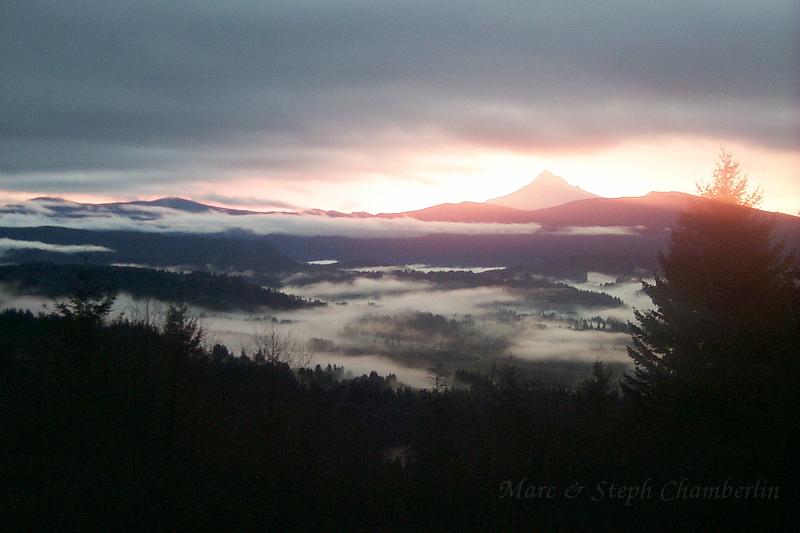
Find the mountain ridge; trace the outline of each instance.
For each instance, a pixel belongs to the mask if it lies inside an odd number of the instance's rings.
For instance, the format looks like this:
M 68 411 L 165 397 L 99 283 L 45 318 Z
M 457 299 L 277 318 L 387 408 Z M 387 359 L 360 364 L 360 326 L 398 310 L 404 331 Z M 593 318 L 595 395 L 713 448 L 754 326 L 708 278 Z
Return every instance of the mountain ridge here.
M 47 208 L 60 216 L 80 217 L 99 212 L 108 211 L 131 218 L 146 219 L 159 219 L 162 214 L 151 208 L 165 208 L 191 213 L 219 213 L 231 215 L 307 215 L 340 218 L 368 219 L 373 218 L 388 219 L 409 218 L 429 222 L 524 224 L 536 223 L 551 227 L 572 226 L 627 226 L 670 227 L 677 219 L 677 214 L 699 199 L 695 195 L 673 191 L 653 191 L 643 196 L 608 198 L 597 196 L 570 185 L 564 179 L 545 170 L 530 184 L 502 198 L 543 190 L 550 187 L 569 195 L 578 194 L 581 198 L 534 209 L 522 209 L 499 204 L 496 199 L 480 202 L 445 203 L 410 211 L 374 214 L 362 211 L 350 213 L 331 210 L 309 209 L 294 211 L 262 211 L 235 209 L 207 204 L 185 198 L 172 196 L 148 200 L 138 200 L 92 204 L 71 201 L 63 198 L 44 196 L 30 199 L 35 202 L 49 202 Z M 20 212 L 26 209 L 22 204 L 11 204 L 0 208 L 0 212 Z M 796 216 L 777 213 L 779 219 L 798 220 Z M 548 203 L 552 203 L 554 197 L 550 196 Z

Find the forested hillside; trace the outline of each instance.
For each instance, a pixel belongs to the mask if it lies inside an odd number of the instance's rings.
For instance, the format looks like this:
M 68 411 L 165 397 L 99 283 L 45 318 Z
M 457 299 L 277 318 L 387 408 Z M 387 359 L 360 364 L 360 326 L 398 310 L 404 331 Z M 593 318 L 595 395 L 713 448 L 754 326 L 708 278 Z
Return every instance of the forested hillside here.
M 178 273 L 152 269 L 95 265 L 33 263 L 28 264 L 0 266 L 0 282 L 21 293 L 39 295 L 51 298 L 64 298 L 83 290 L 109 294 L 125 293 L 141 299 L 149 298 L 167 302 L 186 303 L 214 310 L 237 310 L 252 311 L 262 307 L 279 310 L 312 307 L 323 303 L 293 296 L 273 289 L 263 288 L 242 277 L 200 272 Z

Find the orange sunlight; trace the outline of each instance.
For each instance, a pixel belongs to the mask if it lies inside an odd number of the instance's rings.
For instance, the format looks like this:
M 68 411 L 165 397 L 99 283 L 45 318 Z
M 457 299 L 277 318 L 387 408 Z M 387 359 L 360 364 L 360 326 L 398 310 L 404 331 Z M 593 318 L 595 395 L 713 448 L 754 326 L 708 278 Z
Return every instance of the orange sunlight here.
M 345 204 L 333 208 L 351 210 L 392 211 L 413 210 L 445 202 L 482 201 L 509 193 L 528 184 L 542 171 L 548 170 L 587 191 L 604 197 L 640 196 L 652 191 L 675 191 L 695 193 L 695 183 L 709 178 L 714 167 L 719 149 L 725 142 L 707 139 L 670 138 L 624 144 L 581 154 L 524 154 L 516 152 L 484 151 L 464 151 L 415 158 L 406 169 L 397 169 L 396 179 L 390 174 L 371 176 L 347 185 L 323 185 L 324 197 L 333 202 L 348 200 Z M 797 215 L 800 210 L 800 181 L 797 170 L 800 166 L 800 152 L 780 152 L 748 145 L 728 143 L 753 185 L 760 185 L 764 192 L 763 209 Z
M 428 152 L 415 152 L 409 149 L 369 155 L 370 164 L 355 168 L 346 166 L 308 172 L 312 177 L 278 176 L 250 173 L 230 175 L 225 179 L 198 183 L 193 189 L 182 194 L 170 189 L 170 183 L 137 198 L 92 194 L 68 194 L 69 200 L 92 203 L 144 199 L 178 195 L 211 204 L 239 208 L 267 210 L 292 210 L 296 208 L 314 208 L 343 211 L 398 212 L 419 209 L 442 203 L 480 202 L 512 192 L 528 184 L 546 169 L 587 191 L 605 197 L 640 196 L 652 191 L 675 191 L 695 193 L 695 183 L 710 177 L 720 145 L 731 149 L 753 185 L 760 185 L 764 192 L 762 209 L 796 215 L 800 212 L 800 151 L 777 151 L 755 146 L 702 138 L 673 137 L 623 143 L 614 146 L 582 152 L 528 153 L 464 147 L 449 148 L 439 145 Z M 48 194 L 42 191 L 4 192 L 4 201 L 17 201 Z

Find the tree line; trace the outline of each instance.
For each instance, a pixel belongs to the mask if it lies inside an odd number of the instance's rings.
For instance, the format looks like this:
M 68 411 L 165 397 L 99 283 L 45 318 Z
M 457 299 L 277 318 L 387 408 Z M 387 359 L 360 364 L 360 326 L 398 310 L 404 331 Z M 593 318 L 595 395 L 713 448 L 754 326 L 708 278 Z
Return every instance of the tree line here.
M 311 300 L 288 294 L 275 289 L 262 287 L 242 276 L 235 276 L 199 271 L 181 273 L 146 268 L 83 264 L 26 263 L 0 266 L 0 282 L 7 284 L 21 292 L 59 299 L 86 290 L 114 295 L 124 293 L 140 299 L 150 298 L 170 302 L 182 302 L 214 310 L 234 310 L 253 311 L 264 307 L 280 310 L 300 309 L 324 305 L 321 301 Z

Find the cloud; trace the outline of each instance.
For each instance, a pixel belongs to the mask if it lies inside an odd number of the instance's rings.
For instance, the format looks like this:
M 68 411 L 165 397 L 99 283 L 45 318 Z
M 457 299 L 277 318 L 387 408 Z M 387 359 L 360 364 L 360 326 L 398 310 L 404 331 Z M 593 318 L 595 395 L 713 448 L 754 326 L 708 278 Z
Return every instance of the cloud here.
M 683 134 L 729 138 L 777 148 L 795 148 L 799 128 L 797 40 L 800 8 L 793 0 L 767 2 L 597 2 L 566 5 L 556 1 L 529 3 L 467 2 L 329 2 L 306 0 L 284 3 L 249 1 L 101 2 L 31 0 L 4 3 L 0 34 L 2 82 L 0 89 L 0 189 L 29 191 L 133 193 L 224 182 L 242 174 L 259 176 L 263 184 L 348 180 L 392 169 L 392 160 L 437 145 L 583 151 L 641 136 Z
M 336 295 L 347 299 L 348 305 L 275 313 L 275 317 L 292 323 L 281 327 L 300 338 L 307 339 L 314 337 L 333 340 L 337 345 L 370 350 L 370 345 L 361 346 L 359 340 L 350 337 L 346 332 L 345 327 L 367 317 L 403 316 L 418 310 L 458 318 L 470 315 L 475 321 L 474 330 L 484 335 L 495 336 L 510 340 L 509 353 L 521 362 L 543 362 L 559 360 L 581 361 L 590 363 L 600 359 L 610 362 L 629 362 L 625 349 L 630 340 L 630 335 L 587 330 L 579 331 L 565 327 L 565 323 L 554 320 L 544 320 L 535 315 L 524 316 L 516 323 L 501 323 L 494 319 L 494 312 L 499 309 L 521 309 L 536 304 L 499 287 L 487 287 L 453 290 L 431 290 L 429 286 L 420 287 L 411 282 L 404 283 L 404 291 L 398 291 L 397 279 L 372 280 L 374 289 L 382 284 L 390 291 L 374 290 L 370 298 L 352 298 L 346 294 L 348 284 L 338 284 L 342 292 Z M 241 315 L 226 313 L 209 314 L 204 320 L 207 327 L 235 346 L 247 346 L 250 338 L 259 326 L 259 321 L 243 320 Z M 407 375 L 408 367 L 396 368 L 398 362 L 392 362 L 384 356 L 367 356 L 359 361 L 344 353 L 331 354 L 319 354 L 315 362 L 343 364 L 360 372 L 370 371 L 363 364 L 373 364 L 381 373 L 394 372 L 413 385 L 426 382 L 426 374 Z M 304 287 L 303 295 L 325 297 L 330 295 L 332 284 Z M 431 339 L 418 339 L 423 345 Z M 322 289 L 316 293 L 313 288 Z
M 208 193 L 197 196 L 197 200 L 210 202 L 230 206 L 249 208 L 265 208 L 265 207 L 282 209 L 297 210 L 301 209 L 299 206 L 280 200 L 257 197 L 247 197 L 231 196 L 214 193 Z
M 79 229 L 112 230 L 131 230 L 157 232 L 215 233 L 233 230 L 246 230 L 258 235 L 285 234 L 312 236 L 385 237 L 410 237 L 437 234 L 477 235 L 482 234 L 515 235 L 536 233 L 542 231 L 542 225 L 534 223 L 468 223 L 423 221 L 408 217 L 384 218 L 334 217 L 320 214 L 284 213 L 230 215 L 223 212 L 212 211 L 193 213 L 165 207 L 148 205 L 117 205 L 113 208 L 54 200 L 37 200 L 12 204 L 0 209 L 0 227 L 32 227 L 46 225 L 54 225 Z M 642 226 L 569 226 L 548 230 L 551 234 L 596 236 L 615 235 L 636 235 Z M 421 265 L 413 265 L 409 268 L 433 270 Z
M 630 341 L 630 335 L 622 333 L 612 333 L 586 330 L 582 331 L 562 327 L 554 323 L 550 323 L 547 328 L 535 327 L 534 321 L 528 320 L 529 324 L 522 333 L 515 337 L 512 349 L 514 355 L 522 360 L 531 361 L 556 360 L 560 359 L 591 362 L 599 359 L 608 362 L 630 363 L 625 347 Z
M 339 262 L 338 260 L 328 259 L 330 260 L 325 260 L 307 261 L 306 264 L 311 265 L 322 266 L 326 266 L 338 264 Z
M 635 235 L 640 231 L 646 229 L 644 226 L 566 226 L 549 231 L 549 233 L 557 235 L 566 235 L 577 236 L 575 235 L 592 236 L 619 235 Z
M 653 308 L 653 303 L 650 297 L 642 291 L 642 281 L 652 284 L 656 281 L 653 279 L 617 281 L 615 277 L 605 275 L 595 272 L 589 272 L 587 281 L 579 284 L 569 280 L 562 280 L 562 282 L 582 290 L 601 292 L 620 298 L 627 305 L 623 307 L 617 307 L 605 309 L 578 309 L 577 311 L 585 316 L 593 316 L 610 317 L 624 322 L 635 321 L 634 310 L 642 311 Z
M 431 373 L 426 369 L 405 366 L 384 356 L 378 355 L 369 355 L 351 356 L 335 353 L 323 353 L 312 354 L 311 361 L 311 366 L 318 364 L 324 367 L 328 364 L 342 366 L 346 371 L 351 373 L 355 376 L 366 375 L 375 370 L 381 375 L 395 374 L 400 382 L 408 386 L 418 388 L 430 388 L 432 384 Z
M 260 235 L 279 233 L 312 236 L 387 237 L 408 237 L 438 234 L 526 234 L 539 232 L 541 225 L 533 224 L 427 222 L 405 217 L 389 219 L 385 218 L 354 218 L 304 214 L 272 214 L 230 215 L 218 212 L 191 213 L 163 207 L 130 205 L 121 207 L 122 213 L 116 213 L 111 210 L 90 208 L 73 210 L 66 214 L 58 210 L 65 204 L 59 201 L 31 201 L 19 203 L 0 210 L 0 226 L 11 227 L 28 227 L 51 225 L 80 229 L 111 230 L 130 230 L 156 232 L 216 233 L 231 230 L 244 230 Z
M 258 313 L 218 312 L 192 307 L 189 311 L 199 318 L 209 344 L 221 342 L 238 354 L 241 349 L 253 351 L 253 336 L 266 327 L 271 327 L 273 318 L 282 322 L 277 326 L 280 334 L 290 334 L 303 343 L 315 337 L 333 341 L 333 351 L 313 354 L 312 364 L 338 364 L 358 375 L 375 370 L 382 374 L 395 373 L 401 381 L 412 386 L 430 387 L 427 369 L 436 352 L 429 349 L 431 345 L 459 341 L 479 342 L 492 338 L 509 341 L 507 354 L 512 355 L 521 363 L 565 360 L 591 362 L 599 358 L 611 362 L 629 362 L 624 347 L 630 340 L 630 335 L 593 331 L 577 331 L 556 320 L 544 320 L 535 315 L 520 315 L 516 321 L 499 321 L 494 311 L 502 309 L 517 309 L 534 304 L 531 296 L 521 297 L 501 287 L 487 287 L 453 290 L 432 290 L 430 285 L 385 278 L 378 280 L 359 280 L 373 283 L 358 286 L 372 290 L 370 297 L 348 298 L 348 305 L 288 311 L 264 310 Z M 416 311 L 431 312 L 461 321 L 470 314 L 471 320 L 454 334 L 459 337 L 452 339 L 407 327 L 402 320 L 413 316 Z M 151 320 L 163 319 L 168 305 L 150 300 L 147 304 L 120 293 L 114 305 L 113 314 L 125 313 L 127 317 L 144 318 L 146 312 Z M 25 308 L 37 311 L 52 311 L 52 301 L 41 297 L 21 295 L 0 284 L 0 309 Z M 427 355 L 420 358 L 409 357 L 401 350 L 393 351 L 381 341 L 380 333 L 391 332 L 391 319 L 400 319 L 405 341 L 417 344 Z M 469 358 L 481 354 L 477 343 L 464 348 L 464 365 L 487 363 Z M 331 286 L 320 285 L 304 287 L 310 296 L 328 296 Z M 345 328 L 354 325 L 363 330 L 363 335 L 354 335 Z M 340 284 L 343 292 L 349 284 Z
M 418 291 L 430 290 L 434 285 L 427 282 L 417 282 L 400 280 L 389 276 L 378 279 L 374 279 L 362 277 L 355 278 L 352 282 L 346 283 L 321 282 L 299 287 L 289 285 L 284 287 L 285 291 L 301 296 L 315 298 L 333 299 L 346 298 L 372 298 Z
M 113 250 L 102 246 L 86 244 L 76 245 L 64 245 L 52 244 L 36 241 L 17 240 L 8 238 L 0 238 L 0 257 L 13 250 L 39 250 L 48 252 L 72 254 L 77 253 L 102 252 L 113 252 Z

